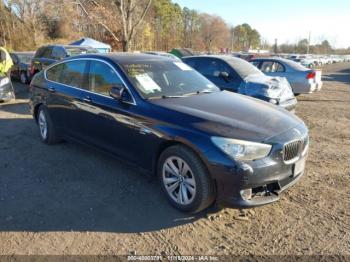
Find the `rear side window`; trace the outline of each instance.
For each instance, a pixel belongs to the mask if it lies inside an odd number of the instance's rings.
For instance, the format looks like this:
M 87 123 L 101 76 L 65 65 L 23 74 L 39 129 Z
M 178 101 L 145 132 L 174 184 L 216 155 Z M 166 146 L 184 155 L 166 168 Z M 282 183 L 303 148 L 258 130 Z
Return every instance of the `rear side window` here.
M 66 85 L 74 87 L 83 88 L 84 88 L 84 78 L 86 66 L 87 62 L 83 60 L 79 60 L 77 61 L 73 61 L 65 63 L 63 63 L 63 66 L 59 82 Z
M 102 62 L 96 61 L 92 61 L 90 65 L 89 80 L 89 90 L 96 93 L 105 95 L 109 95 L 109 93 L 112 87 L 114 87 L 122 85 L 122 81 L 112 68 L 108 65 Z
M 63 64 L 59 64 L 57 65 L 52 67 L 46 71 L 46 76 L 48 80 L 55 82 L 59 82 L 59 78 L 60 76 L 64 65 Z
M 50 47 L 46 47 L 48 48 L 45 48 L 41 56 L 42 57 L 46 58 L 50 58 L 52 54 L 52 48 Z
M 41 47 L 43 48 L 39 48 L 36 53 L 35 56 L 36 57 L 42 57 L 45 50 L 45 47 Z
M 46 73 L 46 76 L 48 80 L 63 84 L 74 87 L 79 88 L 85 88 L 84 81 L 85 74 L 86 70 L 86 66 L 87 62 L 83 60 L 79 60 L 77 61 L 72 61 L 59 64 L 48 69 Z
M 277 62 L 271 61 L 265 61 L 262 63 L 261 70 L 261 71 L 265 73 L 269 73 L 284 72 L 285 70 L 284 66 L 281 64 Z

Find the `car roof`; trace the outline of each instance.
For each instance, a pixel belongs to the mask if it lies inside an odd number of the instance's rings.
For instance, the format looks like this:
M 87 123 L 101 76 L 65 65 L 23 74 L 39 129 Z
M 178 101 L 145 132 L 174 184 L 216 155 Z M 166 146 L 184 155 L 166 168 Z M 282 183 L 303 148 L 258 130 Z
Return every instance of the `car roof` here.
M 105 53 L 91 54 L 87 54 L 75 56 L 65 59 L 66 60 L 73 60 L 79 58 L 87 58 L 104 59 L 108 59 L 118 64 L 120 63 L 122 64 L 126 62 L 130 62 L 151 61 L 158 61 L 156 60 L 169 61 L 174 62 L 174 60 L 170 58 L 163 56 L 157 56 L 152 54 L 136 53 L 138 54 L 132 53 L 128 53 L 116 52 L 114 53 Z

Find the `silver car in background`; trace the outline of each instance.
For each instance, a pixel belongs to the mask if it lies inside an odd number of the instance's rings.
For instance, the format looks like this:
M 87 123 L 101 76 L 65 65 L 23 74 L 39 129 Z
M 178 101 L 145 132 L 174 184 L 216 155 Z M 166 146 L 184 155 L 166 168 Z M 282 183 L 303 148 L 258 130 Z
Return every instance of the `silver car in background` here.
M 322 79 L 322 70 L 311 69 L 307 68 L 296 62 L 289 60 L 290 59 L 276 58 L 256 58 L 249 61 L 267 75 L 272 76 L 286 77 L 292 87 L 294 95 L 303 94 L 308 94 L 317 91 L 321 90 L 323 84 Z

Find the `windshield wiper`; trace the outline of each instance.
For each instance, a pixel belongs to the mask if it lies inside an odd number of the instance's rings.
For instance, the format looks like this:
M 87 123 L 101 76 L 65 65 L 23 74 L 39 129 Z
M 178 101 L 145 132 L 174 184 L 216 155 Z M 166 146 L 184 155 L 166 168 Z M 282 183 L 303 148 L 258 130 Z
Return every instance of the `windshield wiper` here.
M 185 94 L 183 95 L 186 96 L 190 96 L 200 94 L 206 94 L 214 92 L 210 90 L 199 90 L 197 91 Z
M 161 96 L 157 96 L 146 98 L 149 99 L 161 99 L 176 98 L 181 98 L 185 96 L 183 95 L 163 95 Z

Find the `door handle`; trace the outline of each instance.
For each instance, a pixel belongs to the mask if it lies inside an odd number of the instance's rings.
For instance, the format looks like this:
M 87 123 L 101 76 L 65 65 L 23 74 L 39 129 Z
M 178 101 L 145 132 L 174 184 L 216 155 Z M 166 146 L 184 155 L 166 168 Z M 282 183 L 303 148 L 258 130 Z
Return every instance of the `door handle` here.
M 55 91 L 55 88 L 51 87 L 48 87 L 49 92 L 54 93 L 55 93 L 56 89 Z

